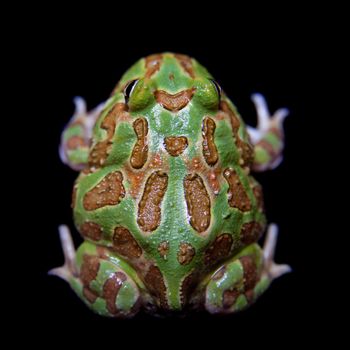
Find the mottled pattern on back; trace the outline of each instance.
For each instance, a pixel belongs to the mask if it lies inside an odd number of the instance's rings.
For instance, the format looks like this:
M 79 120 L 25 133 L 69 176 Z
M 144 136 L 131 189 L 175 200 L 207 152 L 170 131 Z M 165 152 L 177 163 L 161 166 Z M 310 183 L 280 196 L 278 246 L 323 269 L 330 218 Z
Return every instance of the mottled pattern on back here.
M 208 71 L 195 60 L 185 55 L 166 53 L 148 56 L 136 62 L 123 76 L 104 105 L 87 114 L 83 99 L 76 99 L 77 110 L 62 136 L 60 154 L 62 161 L 81 172 L 73 187 L 72 205 L 76 227 L 85 240 L 75 255 L 66 226 L 59 229 L 67 264 L 51 272 L 68 281 L 76 292 L 95 312 L 106 316 L 131 317 L 142 308 L 153 314 L 203 308 L 213 313 L 228 313 L 240 310 L 253 302 L 267 287 L 273 278 L 289 270 L 286 266 L 273 264 L 273 253 L 277 232 L 275 226 L 271 224 L 264 254 L 256 243 L 266 227 L 262 188 L 251 175 L 251 170 L 264 171 L 280 164 L 283 145 L 282 122 L 287 112 L 279 109 L 270 119 L 264 99 L 259 94 L 254 97 L 258 112 L 259 124 L 257 129 L 247 128 L 234 106 Z

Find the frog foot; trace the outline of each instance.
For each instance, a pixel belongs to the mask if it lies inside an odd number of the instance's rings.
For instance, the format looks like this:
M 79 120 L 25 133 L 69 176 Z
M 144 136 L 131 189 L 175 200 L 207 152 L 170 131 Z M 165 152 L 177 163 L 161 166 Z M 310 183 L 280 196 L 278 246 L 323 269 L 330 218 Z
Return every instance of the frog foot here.
M 286 264 L 276 264 L 273 259 L 274 259 L 274 255 L 278 236 L 278 225 L 271 223 L 268 228 L 267 233 L 263 247 L 264 270 L 263 275 L 271 281 L 283 275 L 292 271 L 291 267 Z
M 54 275 L 59 277 L 68 282 L 72 277 L 78 276 L 78 270 L 76 264 L 76 255 L 74 246 L 69 228 L 65 225 L 59 225 L 59 234 L 64 255 L 65 262 L 63 266 L 52 269 L 47 273 L 50 275 Z
M 218 314 L 226 314 L 242 310 L 256 301 L 269 286 L 273 280 L 286 273 L 290 272 L 291 268 L 286 264 L 281 265 L 277 264 L 273 261 L 277 238 L 278 228 L 274 223 L 269 226 L 264 246 L 262 251 L 257 244 L 252 244 L 246 247 L 237 255 L 232 258 L 214 272 L 210 279 L 204 281 L 204 306 L 208 312 Z
M 87 111 L 85 100 L 81 97 L 74 97 L 75 111 L 67 126 L 65 128 L 62 134 L 59 150 L 59 155 L 62 162 L 75 170 L 82 170 L 86 165 L 88 158 L 88 154 L 90 146 L 90 142 L 92 137 L 92 131 L 97 119 L 104 107 L 104 103 L 100 104 L 91 111 Z
M 265 98 L 260 94 L 253 94 L 251 98 L 256 108 L 258 121 L 256 129 L 247 125 L 247 130 L 254 148 L 254 154 L 253 171 L 263 171 L 276 168 L 281 162 L 283 160 L 282 153 L 284 146 L 284 139 L 283 122 L 289 113 L 287 108 L 278 109 L 272 116 L 269 112 Z

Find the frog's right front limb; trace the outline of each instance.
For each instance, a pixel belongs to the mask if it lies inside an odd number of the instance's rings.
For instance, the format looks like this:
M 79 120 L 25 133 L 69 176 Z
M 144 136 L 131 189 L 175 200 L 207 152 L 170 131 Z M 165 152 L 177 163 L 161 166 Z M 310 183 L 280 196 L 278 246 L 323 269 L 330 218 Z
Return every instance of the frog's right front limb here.
M 92 135 L 92 131 L 97 119 L 101 112 L 104 106 L 104 103 L 100 104 L 94 109 L 88 112 L 86 108 L 86 104 L 83 98 L 79 97 L 74 98 L 75 107 L 75 111 L 73 116 L 64 130 L 61 137 L 61 141 L 59 149 L 59 154 L 62 162 L 66 164 L 73 169 L 79 171 L 85 168 L 88 161 L 88 156 Z
M 131 317 L 139 311 L 141 304 L 141 291 L 144 287 L 137 274 L 131 267 L 112 253 L 106 248 L 87 242 L 83 243 L 75 253 L 75 251 L 69 230 L 65 225 L 59 227 L 61 242 L 65 257 L 65 264 L 61 267 L 53 269 L 48 273 L 62 278 L 68 282 L 80 298 L 96 313 L 103 316 L 125 318 Z
M 289 112 L 286 108 L 279 109 L 272 115 L 270 114 L 264 97 L 260 94 L 253 94 L 252 99 L 257 111 L 258 123 L 257 127 L 255 128 L 248 126 L 247 128 L 251 141 L 254 146 L 254 159 L 252 167 L 254 171 L 261 172 L 267 170 L 276 168 L 283 160 L 284 137 L 283 122 L 289 113 Z

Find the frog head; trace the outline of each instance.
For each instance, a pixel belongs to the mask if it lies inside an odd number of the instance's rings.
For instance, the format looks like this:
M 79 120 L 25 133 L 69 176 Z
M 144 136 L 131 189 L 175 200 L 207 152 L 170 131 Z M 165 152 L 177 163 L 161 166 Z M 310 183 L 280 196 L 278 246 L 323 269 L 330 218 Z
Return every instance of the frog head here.
M 207 70 L 195 60 L 185 55 L 168 53 L 162 54 L 155 54 L 139 60 L 124 74 L 113 93 L 124 99 L 128 106 L 130 112 L 141 112 L 145 110 L 149 110 L 158 105 L 167 110 L 175 113 L 183 109 L 190 103 L 196 107 L 215 111 L 218 107 L 220 99 L 221 89 Z

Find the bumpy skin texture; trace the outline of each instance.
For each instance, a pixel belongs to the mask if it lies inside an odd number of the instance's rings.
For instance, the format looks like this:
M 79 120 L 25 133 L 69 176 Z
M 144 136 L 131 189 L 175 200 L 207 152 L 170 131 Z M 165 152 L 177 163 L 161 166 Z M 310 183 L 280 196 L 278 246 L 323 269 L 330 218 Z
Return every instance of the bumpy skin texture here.
M 77 157 L 82 170 L 74 186 L 72 205 L 76 227 L 86 241 L 78 250 L 75 272 L 67 279 L 78 294 L 94 311 L 107 316 L 131 317 L 141 307 L 155 314 L 203 307 L 214 313 L 225 313 L 239 310 L 253 302 L 267 286 L 270 280 L 263 261 L 261 249 L 256 243 L 266 227 L 261 187 L 249 173 L 254 164 L 254 150 L 243 122 L 235 107 L 224 93 L 220 93 L 207 70 L 196 61 L 186 56 L 167 53 L 151 56 L 140 60 L 125 73 L 106 103 L 95 124 L 88 156 Z M 64 138 L 75 137 L 71 142 L 77 154 L 81 143 L 86 154 L 86 143 L 72 133 Z M 132 81 L 132 88 L 127 86 Z

